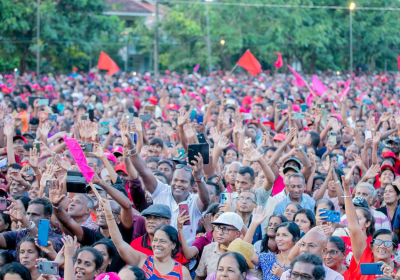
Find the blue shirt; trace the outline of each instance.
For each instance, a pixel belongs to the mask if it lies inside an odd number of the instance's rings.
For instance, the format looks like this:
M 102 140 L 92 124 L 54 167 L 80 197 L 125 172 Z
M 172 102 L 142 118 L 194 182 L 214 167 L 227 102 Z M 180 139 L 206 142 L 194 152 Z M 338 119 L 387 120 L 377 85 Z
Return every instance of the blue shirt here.
M 257 241 L 262 240 L 262 230 L 261 225 L 259 225 L 256 230 L 253 236 L 252 244 L 254 245 Z M 251 215 L 249 222 L 250 223 L 246 226 L 250 227 L 250 226 L 252 219 L 253 216 Z
M 315 203 L 316 204 L 315 200 L 312 198 L 307 194 L 302 194 L 302 196 L 300 206 L 305 209 L 311 210 L 314 214 Z M 274 214 L 283 214 L 288 204 L 292 202 L 290 198 L 290 194 L 288 194 L 287 198 L 282 201 L 278 204 L 276 206 L 274 212 Z
M 277 280 L 281 279 L 272 274 L 272 268 L 275 263 L 279 265 L 277 266 L 283 267 L 277 262 L 275 254 L 271 253 L 260 253 L 259 256 L 259 265 L 255 268 L 261 268 L 261 269 L 263 273 L 263 280 Z M 285 271 L 286 271 L 291 267 L 284 267 Z

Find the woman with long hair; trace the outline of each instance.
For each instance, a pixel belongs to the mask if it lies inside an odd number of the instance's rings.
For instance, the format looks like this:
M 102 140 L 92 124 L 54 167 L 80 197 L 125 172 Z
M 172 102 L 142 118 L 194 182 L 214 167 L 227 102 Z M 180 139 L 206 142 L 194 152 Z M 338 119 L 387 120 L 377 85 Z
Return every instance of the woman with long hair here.
M 376 210 L 379 211 L 386 215 L 389 219 L 390 218 L 392 230 L 395 218 L 395 214 L 397 209 L 399 205 L 400 195 L 400 191 L 393 181 L 393 184 L 389 184 L 385 186 L 384 192 L 383 199 L 384 197 L 385 206 L 384 206 Z
M 350 278 L 350 274 L 348 270 L 348 267 L 344 264 L 346 256 L 346 249 L 344 241 L 340 237 L 334 236 L 330 236 L 327 243 L 326 247 L 323 252 L 323 261 L 326 266 L 335 271 L 341 274 L 346 280 Z
M 37 262 L 36 260 L 42 257 L 43 257 L 43 253 L 40 248 L 38 248 L 35 244 L 35 239 L 32 237 L 26 237 L 20 241 L 17 245 L 16 250 L 16 255 L 17 261 L 26 267 L 29 271 L 31 276 L 34 280 L 38 279 L 40 275 L 37 270 L 36 264 Z
M 279 225 L 285 222 L 288 222 L 288 220 L 285 216 L 278 214 L 275 214 L 271 215 L 268 222 L 268 226 L 266 230 L 266 233 L 261 241 L 257 241 L 254 245 L 254 248 L 256 252 L 261 253 L 266 253 L 270 252 L 277 253 L 278 251 L 277 245 L 275 240 L 276 232 L 275 228 Z

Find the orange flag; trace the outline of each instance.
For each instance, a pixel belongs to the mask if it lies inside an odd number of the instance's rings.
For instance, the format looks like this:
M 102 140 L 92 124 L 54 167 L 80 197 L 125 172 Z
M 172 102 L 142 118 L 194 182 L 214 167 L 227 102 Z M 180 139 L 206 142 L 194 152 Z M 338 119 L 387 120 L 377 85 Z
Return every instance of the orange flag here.
M 261 72 L 261 66 L 257 59 L 254 56 L 249 50 L 247 50 L 237 63 L 237 64 L 245 69 L 251 74 L 254 76 Z
M 116 63 L 108 56 L 105 52 L 101 51 L 98 63 L 98 68 L 102 70 L 108 70 L 107 75 L 113 75 L 119 71 L 120 70 Z

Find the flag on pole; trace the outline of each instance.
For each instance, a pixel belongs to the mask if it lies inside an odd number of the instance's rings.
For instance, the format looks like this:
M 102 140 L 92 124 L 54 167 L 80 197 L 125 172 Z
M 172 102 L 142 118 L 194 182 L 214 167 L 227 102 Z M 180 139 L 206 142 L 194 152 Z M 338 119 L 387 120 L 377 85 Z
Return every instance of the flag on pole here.
M 105 52 L 101 51 L 98 63 L 98 68 L 102 70 L 108 70 L 107 76 L 108 75 L 113 75 L 119 71 L 120 70 L 116 63 L 108 56 Z
M 347 95 L 350 89 L 351 79 L 350 77 L 346 83 L 344 90 L 340 93 L 339 93 L 338 97 L 341 98 L 342 98 L 342 97 Z
M 87 182 L 91 182 L 95 174 L 93 170 L 88 166 L 86 158 L 79 144 L 75 138 L 72 138 L 68 139 L 65 135 L 63 138 L 66 145 L 71 153 L 72 157 L 73 157 L 76 164 L 78 165 L 79 169 L 85 178 Z
M 200 65 L 198 64 L 197 63 L 193 70 L 194 74 L 195 73 L 199 70 Z
M 316 75 L 313 75 L 312 78 L 312 89 L 320 96 L 324 94 L 327 90 L 327 89 L 323 83 L 318 79 Z
M 247 70 L 250 74 L 254 76 L 258 74 L 262 71 L 261 66 L 259 62 L 249 50 L 247 50 L 237 63 L 237 64 Z
M 281 53 L 278 53 L 278 58 L 276 62 L 275 61 L 274 66 L 276 66 L 278 69 L 282 67 L 283 63 L 282 57 Z
M 306 84 L 304 80 L 299 73 L 298 73 L 294 70 L 293 70 L 291 66 L 288 65 L 289 70 L 294 74 L 295 78 L 295 86 L 298 87 L 302 87 L 306 86 Z
M 400 56 L 398 56 L 398 68 L 400 71 Z

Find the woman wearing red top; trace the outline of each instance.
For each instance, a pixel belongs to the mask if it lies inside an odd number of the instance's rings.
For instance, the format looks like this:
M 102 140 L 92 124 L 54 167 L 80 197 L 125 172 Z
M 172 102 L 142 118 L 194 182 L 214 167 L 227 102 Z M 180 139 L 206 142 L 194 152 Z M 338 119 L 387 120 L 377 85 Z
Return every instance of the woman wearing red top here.
M 346 213 L 348 221 L 353 252 L 353 255 L 349 269 L 352 279 L 367 280 L 377 279 L 378 277 L 371 275 L 361 275 L 360 263 L 384 263 L 382 270 L 384 274 L 383 276 L 391 278 L 393 273 L 398 265 L 391 260 L 398 247 L 398 239 L 396 235 L 387 229 L 380 229 L 373 234 L 371 243 L 367 244 L 365 241 L 365 235 L 360 225 L 356 210 L 352 200 L 350 189 L 350 176 L 346 176 L 346 180 L 343 175 L 342 177 L 344 192 Z
M 344 264 L 346 255 L 345 256 L 346 250 L 345 243 L 340 237 L 336 236 L 330 236 L 328 239 L 327 245 L 323 252 L 323 261 L 326 266 L 335 271 L 341 274 L 346 280 L 350 280 L 350 274 L 347 266 Z

